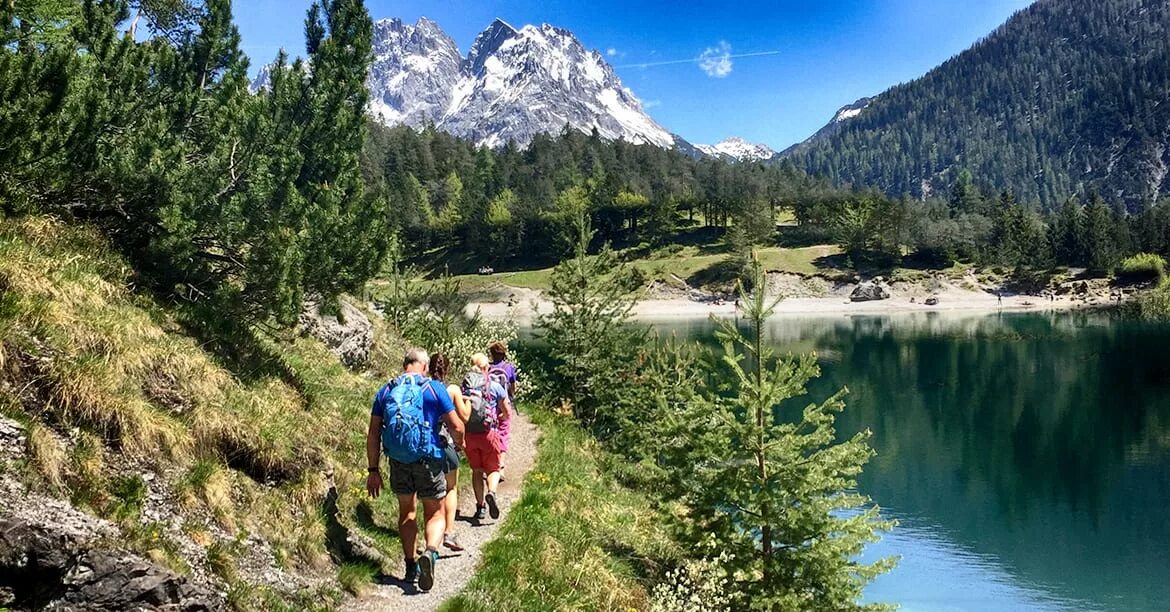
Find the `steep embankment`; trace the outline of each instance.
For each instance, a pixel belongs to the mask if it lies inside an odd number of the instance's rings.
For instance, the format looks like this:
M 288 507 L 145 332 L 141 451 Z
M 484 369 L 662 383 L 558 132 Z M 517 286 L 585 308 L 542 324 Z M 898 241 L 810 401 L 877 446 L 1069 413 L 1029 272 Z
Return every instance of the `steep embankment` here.
M 394 524 L 392 502 L 366 503 L 364 489 L 364 436 L 369 400 L 382 378 L 348 371 L 322 343 L 306 336 L 248 331 L 225 342 L 212 334 L 200 341 L 187 332 L 178 313 L 133 290 L 133 273 L 96 232 L 43 217 L 0 221 L 0 435 L 0 492 L 5 522 L 0 540 L 0 597 L 0 605 L 37 608 L 80 598 L 78 577 L 95 568 L 90 559 L 128 559 L 152 576 L 142 602 L 131 588 L 106 603 L 114 607 L 147 604 L 272 609 L 287 605 L 299 609 L 339 603 L 341 587 L 353 589 L 379 570 L 379 560 L 401 558 L 396 541 L 377 526 Z M 35 555 L 46 541 L 65 543 L 60 559 L 44 559 Z M 29 589 L 27 558 L 45 562 Z

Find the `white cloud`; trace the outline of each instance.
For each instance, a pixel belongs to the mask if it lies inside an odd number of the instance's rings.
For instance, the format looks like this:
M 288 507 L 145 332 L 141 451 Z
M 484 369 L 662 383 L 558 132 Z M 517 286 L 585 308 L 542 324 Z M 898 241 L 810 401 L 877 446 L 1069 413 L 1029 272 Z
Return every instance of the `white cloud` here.
M 606 53 L 609 57 L 613 57 L 617 55 L 618 53 L 617 49 L 612 47 L 607 49 Z
M 717 46 L 708 48 L 703 51 L 698 58 L 699 67 L 707 75 L 714 78 L 722 78 L 727 76 L 732 71 L 731 50 L 730 44 L 725 41 L 720 41 Z
M 656 107 L 660 106 L 662 104 L 661 100 L 653 99 L 655 100 L 647 100 L 642 102 L 643 109 L 647 110 Z

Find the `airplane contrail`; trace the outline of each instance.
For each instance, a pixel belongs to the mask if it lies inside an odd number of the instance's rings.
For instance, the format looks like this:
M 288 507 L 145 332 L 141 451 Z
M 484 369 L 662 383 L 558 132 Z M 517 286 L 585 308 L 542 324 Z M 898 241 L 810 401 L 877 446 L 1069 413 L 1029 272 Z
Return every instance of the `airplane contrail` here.
M 687 59 L 669 60 L 653 62 L 626 64 L 615 66 L 618 68 L 644 68 L 668 65 L 695 63 L 702 61 L 704 58 L 698 56 Z M 728 59 L 733 59 L 764 56 L 779 55 L 783 51 L 764 51 L 760 52 L 733 54 L 725 56 L 713 56 L 716 58 L 726 57 Z

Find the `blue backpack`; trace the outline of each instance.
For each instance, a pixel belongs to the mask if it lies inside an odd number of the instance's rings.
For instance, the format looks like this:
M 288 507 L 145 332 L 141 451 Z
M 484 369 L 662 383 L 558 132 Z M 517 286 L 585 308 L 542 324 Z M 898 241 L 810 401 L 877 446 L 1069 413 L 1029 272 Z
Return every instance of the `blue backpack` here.
M 381 435 L 384 453 L 390 458 L 402 463 L 413 463 L 427 457 L 434 457 L 436 449 L 432 439 L 432 425 L 426 420 L 423 410 L 424 392 L 429 386 L 429 380 L 414 374 L 404 374 L 387 385 L 382 392 L 386 397 L 383 406 L 383 423 Z

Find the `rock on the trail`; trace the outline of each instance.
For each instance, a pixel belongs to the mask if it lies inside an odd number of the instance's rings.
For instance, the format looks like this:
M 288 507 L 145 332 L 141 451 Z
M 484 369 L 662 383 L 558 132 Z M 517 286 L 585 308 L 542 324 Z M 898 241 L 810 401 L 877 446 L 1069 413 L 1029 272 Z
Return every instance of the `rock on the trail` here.
M 850 295 L 851 302 L 860 302 L 889 299 L 890 295 L 886 289 L 876 282 L 867 282 L 859 284 Z
M 318 302 L 307 301 L 299 319 L 299 323 L 306 333 L 320 340 L 348 367 L 358 367 L 366 364 L 369 360 L 374 337 L 372 324 L 365 314 L 348 302 L 340 301 L 340 311 L 338 315 L 322 313 Z

